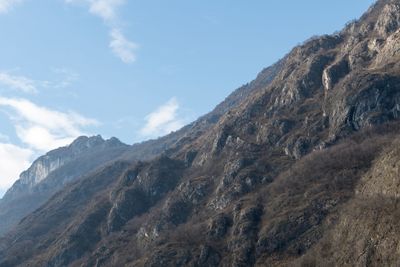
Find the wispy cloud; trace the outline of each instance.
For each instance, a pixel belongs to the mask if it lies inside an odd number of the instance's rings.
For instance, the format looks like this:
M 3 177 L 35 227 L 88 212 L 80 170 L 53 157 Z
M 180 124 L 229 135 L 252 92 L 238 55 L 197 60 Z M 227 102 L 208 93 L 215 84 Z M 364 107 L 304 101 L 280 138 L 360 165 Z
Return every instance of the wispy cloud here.
M 144 127 L 139 131 L 142 136 L 151 138 L 158 137 L 179 129 L 184 126 L 184 119 L 179 118 L 178 111 L 180 107 L 178 102 L 175 96 L 166 103 L 159 107 L 153 112 L 145 117 L 146 123 Z
M 89 8 L 89 12 L 98 17 L 102 19 L 110 29 L 110 41 L 109 45 L 112 51 L 122 62 L 127 63 L 132 63 L 135 61 L 136 57 L 135 53 L 138 47 L 138 45 L 127 38 L 123 33 L 121 29 L 117 26 L 118 20 L 117 10 L 125 4 L 126 0 L 64 0 L 68 4 L 86 4 Z
M 62 112 L 39 106 L 25 99 L 4 98 L 0 96 L 0 107 L 7 108 L 8 113 L 15 126 L 16 132 L 21 141 L 27 145 L 33 150 L 43 152 L 71 143 L 75 138 L 83 134 L 83 128 L 99 124 L 96 120 L 87 118 L 73 112 Z
M 22 2 L 22 0 L 0 0 L 0 13 L 6 13 L 11 10 L 14 6 Z
M 68 4 L 84 4 L 89 5 L 89 12 L 101 18 L 105 21 L 108 22 L 112 22 L 116 20 L 117 18 L 116 12 L 118 8 L 124 4 L 125 4 L 126 0 L 66 0 L 64 1 Z
M 130 63 L 134 62 L 136 58 L 135 53 L 136 48 L 137 50 L 137 45 L 134 43 L 126 39 L 126 38 L 119 29 L 112 29 L 110 34 L 111 38 L 110 47 L 115 55 L 121 59 L 124 63 Z
M 116 18 L 116 9 L 123 5 L 125 2 L 125 0 L 90 0 L 90 12 L 98 16 L 107 21 L 115 20 Z
M 58 81 L 51 83 L 51 86 L 56 89 L 63 89 L 68 87 L 79 79 L 79 74 L 74 71 L 71 70 L 66 68 L 54 68 L 52 69 L 53 73 L 54 73 L 62 77 L 61 78 L 59 81 Z
M 126 0 L 64 0 L 66 4 L 75 4 L 84 5 L 88 6 L 88 11 L 92 14 L 102 19 L 109 28 L 110 41 L 109 45 L 114 55 L 116 55 L 122 62 L 127 63 L 133 63 L 136 59 L 135 53 L 138 47 L 136 43 L 129 40 L 118 26 L 118 9 L 123 6 L 126 2 Z M 13 7 L 18 4 L 22 2 L 22 0 L 0 0 L 0 13 L 6 13 Z
M 12 75 L 6 72 L 0 72 L 0 84 L 1 84 L 10 88 L 16 90 L 26 93 L 36 93 L 37 91 L 36 85 L 36 81 L 33 80 L 23 76 Z
M 5 88 L 24 93 L 37 93 L 43 89 L 63 89 L 69 87 L 73 83 L 79 79 L 79 75 L 75 72 L 71 70 L 64 68 L 55 68 L 51 70 L 56 77 L 50 80 L 38 80 L 34 79 L 21 75 L 10 74 L 13 72 L 4 71 L 0 71 L 0 88 Z

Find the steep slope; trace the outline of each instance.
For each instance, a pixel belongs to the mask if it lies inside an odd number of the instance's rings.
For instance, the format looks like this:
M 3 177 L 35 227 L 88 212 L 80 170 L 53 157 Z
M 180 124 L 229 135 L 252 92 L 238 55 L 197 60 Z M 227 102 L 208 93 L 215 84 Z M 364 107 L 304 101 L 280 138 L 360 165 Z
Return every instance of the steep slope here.
M 154 146 L 138 145 L 136 155 L 154 155 L 152 159 L 145 157 L 143 162 L 132 162 L 133 149 L 126 154 L 129 161 L 116 162 L 67 186 L 39 209 L 25 218 L 17 228 L 0 241 L 0 266 L 297 266 L 389 266 L 400 261 L 397 249 L 400 245 L 397 227 L 398 168 L 397 164 L 399 132 L 400 98 L 400 48 L 400 0 L 380 0 L 361 19 L 348 25 L 343 31 L 334 35 L 314 38 L 295 48 L 280 62 L 270 78 L 245 86 L 232 97 L 227 109 L 223 104 L 214 112 L 218 116 L 205 117 L 178 132 L 154 142 Z
M 128 160 L 149 160 L 159 155 L 167 150 L 171 150 L 175 151 L 180 149 L 187 144 L 191 143 L 210 129 L 216 124 L 223 115 L 237 107 L 242 101 L 248 97 L 255 91 L 268 86 L 273 80 L 282 68 L 285 58 L 276 63 L 259 73 L 255 80 L 237 89 L 232 93 L 212 111 L 179 130 L 168 135 L 155 140 L 146 141 L 142 143 L 134 144 L 130 150 L 123 157 Z
M 115 138 L 104 140 L 98 135 L 93 137 L 80 137 L 74 141 L 71 145 L 54 150 L 37 159 L 27 171 L 23 172 L 15 183 L 6 193 L 0 201 L 0 235 L 4 234 L 15 225 L 25 216 L 32 212 L 43 204 L 55 193 L 62 188 L 68 183 L 108 162 L 113 160 L 127 151 L 128 147 Z
M 361 178 L 355 189 L 355 193 L 353 197 L 341 210 L 337 217 L 336 222 L 314 248 L 301 258 L 299 261 L 314 265 L 363 266 L 397 266 L 399 261 L 399 221 L 400 215 L 398 207 L 400 175 L 399 163 L 400 155 L 399 136 L 388 139 L 389 145 L 382 149 L 373 162 L 372 166 Z

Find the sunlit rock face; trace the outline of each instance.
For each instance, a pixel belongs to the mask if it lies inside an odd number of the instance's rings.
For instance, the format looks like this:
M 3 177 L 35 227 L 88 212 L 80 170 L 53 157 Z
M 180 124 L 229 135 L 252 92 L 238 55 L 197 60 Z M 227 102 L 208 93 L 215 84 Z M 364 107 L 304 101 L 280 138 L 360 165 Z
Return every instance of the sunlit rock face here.
M 105 140 L 101 136 L 87 137 L 82 136 L 78 138 L 69 146 L 54 150 L 39 158 L 32 164 L 30 168 L 22 173 L 16 183 L 8 190 L 3 199 L 6 200 L 14 197 L 15 194 L 22 193 L 27 193 L 32 191 L 34 187 L 46 179 L 50 173 L 58 169 L 68 163 L 82 156 L 82 154 L 92 149 L 102 147 L 106 148 L 114 140 L 109 140 L 107 145 Z M 122 145 L 122 143 L 115 145 Z
M 31 212 L 45 202 L 48 198 L 59 190 L 66 184 L 75 180 L 80 176 L 85 174 L 92 169 L 109 161 L 120 155 L 126 151 L 128 147 L 115 138 L 104 140 L 101 136 L 85 137 L 83 136 L 78 138 L 69 146 L 56 149 L 39 158 L 33 163 L 29 169 L 23 172 L 15 183 L 6 193 L 0 201 L 0 235 L 4 233 L 20 220 L 23 217 Z

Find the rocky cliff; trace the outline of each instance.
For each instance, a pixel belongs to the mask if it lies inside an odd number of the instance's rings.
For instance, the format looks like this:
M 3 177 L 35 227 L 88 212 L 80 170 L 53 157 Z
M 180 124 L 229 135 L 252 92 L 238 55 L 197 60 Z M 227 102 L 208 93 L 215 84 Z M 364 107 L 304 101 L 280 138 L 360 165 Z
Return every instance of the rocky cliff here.
M 379 0 L 359 19 L 338 33 L 314 38 L 295 48 L 278 63 L 260 74 L 255 81 L 241 88 L 211 113 L 179 131 L 158 140 L 134 146 L 119 160 L 102 167 L 67 186 L 34 212 L 23 219 L 14 231 L 9 232 L 0 242 L 0 266 L 394 266 L 400 261 L 397 211 L 399 175 L 398 160 L 400 101 L 400 51 L 397 47 L 400 42 L 400 0 Z
M 22 173 L 20 177 L 6 193 L 0 201 L 0 235 L 4 234 L 15 225 L 24 217 L 39 207 L 51 197 L 55 193 L 62 188 L 68 183 L 106 163 L 113 160 L 127 151 L 128 147 L 115 138 L 104 140 L 101 136 L 87 137 L 82 136 L 75 140 L 71 145 L 54 150 L 39 158 L 34 162 L 30 168 Z

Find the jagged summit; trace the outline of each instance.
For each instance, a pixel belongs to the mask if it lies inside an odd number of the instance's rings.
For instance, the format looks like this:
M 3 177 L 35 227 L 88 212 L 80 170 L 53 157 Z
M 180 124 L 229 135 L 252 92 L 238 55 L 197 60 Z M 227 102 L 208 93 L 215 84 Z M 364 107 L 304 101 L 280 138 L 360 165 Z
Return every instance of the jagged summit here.
M 59 168 L 79 156 L 86 151 L 93 149 L 104 149 L 109 146 L 111 147 L 126 146 L 116 138 L 112 138 L 108 140 L 105 140 L 99 135 L 90 137 L 82 136 L 75 139 L 70 145 L 56 149 L 47 153 L 43 156 L 34 161 L 34 162 L 30 168 L 22 173 L 16 184 L 25 185 L 28 190 L 44 180 L 49 174 L 51 172 Z M 14 190 L 12 187 L 5 195 L 3 199 L 7 199 Z
M 81 136 L 75 139 L 69 146 L 72 147 L 90 147 L 98 145 L 104 143 L 105 141 L 100 134 L 96 136 L 90 136 L 92 137 L 85 136 Z
M 115 137 L 110 137 L 112 138 L 105 140 L 101 135 L 98 135 L 94 136 L 81 136 L 75 139 L 68 147 L 72 149 L 76 149 L 78 150 L 92 148 L 98 146 L 122 146 L 126 145 L 122 143 L 119 139 Z

